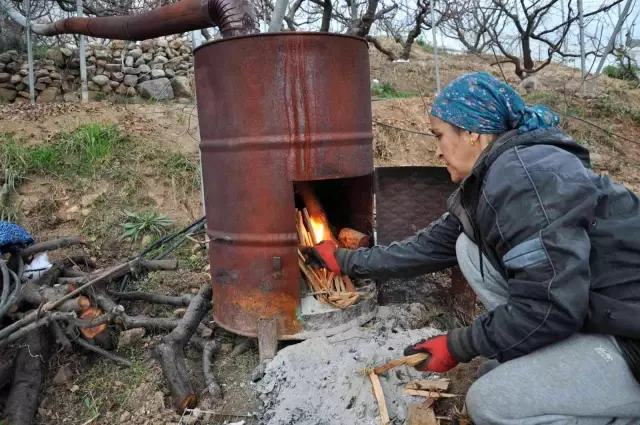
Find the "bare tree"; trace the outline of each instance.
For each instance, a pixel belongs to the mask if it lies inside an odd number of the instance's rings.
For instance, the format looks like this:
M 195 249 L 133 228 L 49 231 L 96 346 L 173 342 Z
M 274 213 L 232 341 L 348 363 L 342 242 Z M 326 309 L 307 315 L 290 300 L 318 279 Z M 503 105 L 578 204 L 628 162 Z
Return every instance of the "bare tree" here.
M 445 18 L 442 23 L 441 29 L 447 37 L 457 40 L 464 46 L 468 53 L 477 54 L 483 53 L 489 49 L 491 45 L 491 39 L 488 33 L 489 29 L 493 28 L 497 36 L 501 38 L 506 26 L 507 20 L 501 19 L 501 15 L 498 9 L 491 7 L 483 7 L 478 0 L 472 3 L 454 2 L 449 3 Z
M 570 28 L 579 18 L 573 7 L 573 0 L 569 0 L 565 3 L 567 8 L 564 21 L 547 27 L 551 10 L 557 7 L 558 0 L 537 0 L 527 4 L 522 0 L 491 0 L 486 8 L 493 8 L 498 13 L 498 17 L 507 21 L 507 25 L 515 31 L 522 48 L 522 57 L 509 52 L 505 41 L 505 37 L 501 37 L 496 27 L 487 27 L 487 33 L 492 45 L 497 47 L 505 58 L 498 62 L 503 63 L 513 63 L 516 75 L 522 79 L 539 71 L 548 65 L 555 55 L 566 57 L 580 57 L 576 54 L 563 52 L 561 48 L 567 37 Z M 592 11 L 584 13 L 584 18 L 594 17 L 607 11 L 624 0 L 605 0 L 604 4 Z M 532 44 L 533 40 L 546 46 L 546 59 L 536 64 L 533 57 Z M 594 50 L 586 54 L 596 56 L 600 55 L 600 51 Z

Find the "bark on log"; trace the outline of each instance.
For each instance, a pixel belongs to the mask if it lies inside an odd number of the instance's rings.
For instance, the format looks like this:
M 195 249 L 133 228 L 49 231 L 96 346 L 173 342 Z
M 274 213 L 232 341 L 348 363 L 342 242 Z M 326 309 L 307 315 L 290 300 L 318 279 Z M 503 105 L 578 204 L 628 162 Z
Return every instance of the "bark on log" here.
M 43 327 L 30 332 L 27 339 L 17 355 L 13 383 L 5 409 L 5 423 L 13 425 L 31 425 L 37 411 L 41 390 L 46 376 L 48 361 L 48 351 L 47 336 Z
M 323 240 L 331 240 L 338 246 L 338 242 L 333 235 L 325 211 L 310 184 L 305 182 L 296 182 L 294 187 L 296 191 L 302 198 L 311 218 L 321 223 L 324 227 Z
M 54 337 L 55 337 L 56 341 L 60 347 L 60 349 L 66 353 L 72 352 L 71 342 L 65 333 L 60 324 L 60 323 L 54 320 L 49 324 L 49 328 Z
M 219 351 L 219 345 L 217 341 L 211 340 L 204 345 L 202 361 L 203 361 L 203 372 L 208 391 L 212 397 L 217 400 L 222 398 L 222 392 L 221 388 L 216 381 L 215 375 L 213 369 L 213 363 L 214 355 Z
M 121 312 L 116 322 L 126 329 L 138 328 L 140 327 L 154 331 L 170 331 L 176 328 L 179 322 L 179 319 L 169 318 L 153 318 L 145 316 L 128 316 L 125 312 Z M 102 288 L 96 288 L 93 294 L 94 298 L 99 306 L 105 311 L 113 311 L 118 305 L 112 298 L 108 296 L 106 290 Z
M 109 296 L 120 299 L 120 300 L 141 301 L 158 304 L 163 304 L 181 307 L 182 306 L 188 306 L 193 296 L 190 294 L 185 294 L 181 296 L 169 296 L 138 291 L 126 292 L 107 291 Z
M 36 319 L 26 326 L 19 328 L 15 332 L 8 334 L 8 336 L 0 342 L 0 348 L 5 347 L 10 344 L 23 338 L 35 330 L 39 329 L 50 324 L 54 320 L 66 320 L 75 318 L 76 314 L 72 312 L 71 313 L 59 312 L 54 312 L 39 319 Z M 2 330 L 4 332 L 8 327 Z
M 94 269 L 98 267 L 94 260 L 84 255 L 74 255 L 66 257 L 62 261 L 65 268 L 70 268 L 79 265 L 83 265 L 89 268 Z
M 15 368 L 16 352 L 11 348 L 5 349 L 0 352 L 0 389 L 11 383 L 13 379 Z
M 187 408 L 195 408 L 197 404 L 197 397 L 189 381 L 189 376 L 184 357 L 184 348 L 211 307 L 212 291 L 210 284 L 204 284 L 190 304 L 184 316 L 179 322 L 177 327 L 163 339 L 163 342 L 157 345 L 154 350 L 162 369 L 170 390 L 176 411 L 181 414 Z
M 347 249 L 356 249 L 369 246 L 370 240 L 369 236 L 356 230 L 349 228 L 343 228 L 340 232 L 338 238 L 339 242 Z
M 40 243 L 38 243 L 26 248 L 19 253 L 23 258 L 27 258 L 38 253 L 46 251 L 50 251 L 70 246 L 77 245 L 86 245 L 86 241 L 80 237 L 69 237 L 65 238 L 56 239 Z

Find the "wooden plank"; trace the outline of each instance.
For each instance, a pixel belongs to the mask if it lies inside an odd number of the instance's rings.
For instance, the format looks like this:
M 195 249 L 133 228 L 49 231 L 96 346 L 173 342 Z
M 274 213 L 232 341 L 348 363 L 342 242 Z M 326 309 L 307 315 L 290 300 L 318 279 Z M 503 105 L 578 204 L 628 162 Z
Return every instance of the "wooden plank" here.
M 412 403 L 408 405 L 408 414 L 407 425 L 438 425 L 438 421 L 436 417 L 435 413 L 431 407 L 424 407 L 423 403 Z
M 412 355 L 396 359 L 384 365 L 375 368 L 373 373 L 379 374 L 383 373 L 393 368 L 404 365 L 415 366 L 429 358 L 429 354 L 423 353 L 418 353 Z
M 411 381 L 406 384 L 405 388 L 410 389 L 432 391 L 446 391 L 449 386 L 449 379 L 438 379 L 436 380 L 417 380 Z
M 410 389 L 404 388 L 404 392 L 410 395 L 437 399 L 440 398 L 448 398 L 457 397 L 460 395 L 446 393 L 442 393 L 433 391 L 417 390 Z
M 374 394 L 377 400 L 379 408 L 381 420 L 381 425 L 387 425 L 390 423 L 390 419 L 385 400 L 383 391 L 380 382 L 379 378 L 374 372 L 370 372 L 369 375 L 373 388 Z

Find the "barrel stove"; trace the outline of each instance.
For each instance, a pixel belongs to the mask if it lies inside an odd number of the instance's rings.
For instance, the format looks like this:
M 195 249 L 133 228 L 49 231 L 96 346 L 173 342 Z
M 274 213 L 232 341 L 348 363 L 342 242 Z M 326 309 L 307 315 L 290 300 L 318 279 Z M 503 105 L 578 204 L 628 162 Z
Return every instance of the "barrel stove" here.
M 364 39 L 334 34 L 293 32 L 258 34 L 256 12 L 250 0 L 184 0 L 139 14 L 96 18 L 67 18 L 47 24 L 33 24 L 32 29 L 40 35 L 77 34 L 100 37 L 138 40 L 217 26 L 224 39 L 206 44 L 195 50 L 195 69 L 205 205 L 214 301 L 214 318 L 221 327 L 240 335 L 259 338 L 262 358 L 273 357 L 278 340 L 303 338 L 335 332 L 367 321 L 375 315 L 376 297 L 370 297 L 344 309 L 305 308 L 311 298 L 300 274 L 297 255 L 296 214 L 298 200 L 293 185 L 310 186 L 325 210 L 328 222 L 340 228 L 348 228 L 373 236 L 373 186 L 374 176 L 368 47 Z M 446 195 L 453 189 L 443 168 L 379 169 L 377 203 L 379 241 L 386 242 L 408 236 L 444 212 Z M 462 297 L 468 310 L 473 308 L 474 297 Z
M 373 159 L 368 47 L 364 39 L 332 34 L 291 32 L 228 38 L 201 46 L 195 52 L 197 96 L 207 228 L 214 299 L 214 319 L 222 327 L 239 335 L 258 337 L 260 321 L 275 318 L 278 338 L 295 339 L 305 333 L 300 308 L 301 275 L 298 266 L 294 182 L 311 182 L 322 201 L 330 222 L 340 227 L 347 226 L 368 234 L 372 234 L 372 183 Z

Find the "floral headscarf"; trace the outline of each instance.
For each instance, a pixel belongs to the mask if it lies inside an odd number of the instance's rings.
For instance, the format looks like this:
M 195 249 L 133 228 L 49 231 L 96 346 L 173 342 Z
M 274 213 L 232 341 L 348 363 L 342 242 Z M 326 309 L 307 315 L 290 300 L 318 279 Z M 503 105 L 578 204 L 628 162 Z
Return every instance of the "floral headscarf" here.
M 546 107 L 542 106 L 527 106 L 515 90 L 505 83 L 486 73 L 471 73 L 459 77 L 446 86 L 436 98 L 432 108 L 431 114 L 453 125 L 478 134 L 499 134 L 517 128 L 521 134 L 535 129 L 552 127 L 559 124 L 559 116 Z

